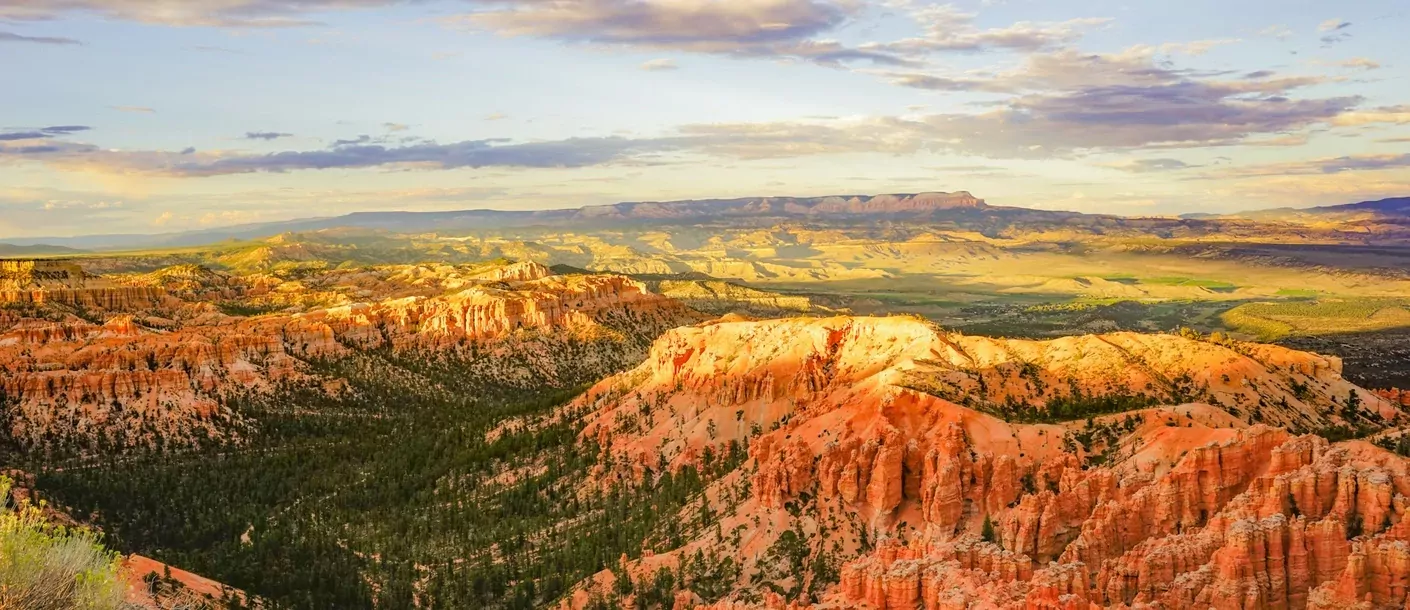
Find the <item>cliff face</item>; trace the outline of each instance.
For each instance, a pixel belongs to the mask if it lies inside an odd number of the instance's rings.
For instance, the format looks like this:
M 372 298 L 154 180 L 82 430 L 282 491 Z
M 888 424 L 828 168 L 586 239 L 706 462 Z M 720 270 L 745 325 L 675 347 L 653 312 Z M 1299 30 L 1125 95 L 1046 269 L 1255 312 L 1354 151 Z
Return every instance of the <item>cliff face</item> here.
M 85 273 L 79 265 L 65 261 L 44 259 L 0 260 L 0 304 L 35 304 L 54 303 L 85 308 L 124 311 L 153 306 L 165 296 L 158 288 L 137 286 L 117 286 L 102 278 Z
M 459 290 L 446 294 L 439 283 L 428 289 L 385 278 L 401 270 L 381 271 L 381 293 L 414 292 L 416 296 L 250 317 L 223 315 L 208 302 L 185 301 L 160 313 L 177 312 L 170 318 L 116 316 L 99 325 L 72 316 L 46 320 L 13 316 L 0 320 L 0 398 L 11 404 L 5 424 L 11 438 L 29 448 L 83 438 L 100 449 L 239 436 L 238 415 L 222 407 L 222 397 L 232 392 L 265 391 L 280 383 L 303 378 L 310 358 L 340 357 L 353 349 L 387 348 L 476 355 L 479 366 L 470 373 L 511 382 L 532 378 L 550 382 L 562 376 L 563 366 L 606 374 L 642 352 L 656 334 L 699 317 L 680 304 L 646 291 L 642 285 L 620 276 L 546 276 L 533 267 L 510 267 L 490 280 L 457 282 Z M 250 295 L 273 292 L 268 283 L 243 279 L 239 283 L 195 271 L 163 274 L 158 279 L 182 288 L 185 294 L 204 294 L 226 284 L 230 294 Z M 287 295 L 297 294 L 282 281 L 272 286 Z
M 676 607 L 743 608 L 743 600 L 776 588 L 790 592 L 787 602 L 831 608 L 1085 607 L 1135 605 L 1293 608 L 1370 596 L 1378 603 L 1404 603 L 1399 538 L 1405 505 L 1404 460 L 1363 443 L 1334 444 L 1248 421 L 1331 422 L 1352 410 L 1394 420 L 1400 407 L 1343 381 L 1337 360 L 1270 346 L 1196 341 L 1169 335 L 1110 334 L 1036 342 L 958 336 L 905 317 L 713 323 L 672 331 L 656 342 L 642 366 L 600 383 L 568 408 L 589 411 L 584 434 L 614 458 L 602 477 L 629 479 L 704 461 L 733 443 L 748 444 L 748 461 L 707 490 L 706 499 L 719 514 L 718 527 L 685 546 L 731 558 L 741 566 L 732 597 L 710 606 L 694 598 Z M 790 561 L 785 550 L 802 539 L 806 561 Z
M 1369 602 L 1372 607 L 1403 607 L 1406 602 L 1407 557 L 1406 461 L 1357 443 L 1331 446 L 1318 437 L 1290 437 L 1281 431 L 1259 427 L 1240 432 L 1234 439 L 1192 450 L 1166 475 L 1152 482 L 1123 481 L 1076 521 L 1077 536 L 1054 562 L 1035 561 L 1032 544 L 1063 528 L 1050 506 L 1082 504 L 1076 485 L 1110 482 L 1110 471 L 1098 468 L 1072 477 L 1056 491 L 1031 495 L 1007 514 L 994 543 L 979 542 L 970 537 L 950 538 L 930 531 L 905 543 L 889 540 L 872 553 L 842 567 L 842 582 L 827 598 L 840 605 L 885 608 L 955 608 L 992 604 L 997 607 L 1142 607 L 1283 608 L 1331 607 Z
M 1058 409 L 1101 415 L 1104 402 L 1140 406 L 1194 402 L 1220 407 L 1198 412 L 1206 424 L 1232 419 L 1227 412 L 1241 413 L 1246 421 L 1257 410 L 1261 422 L 1330 423 L 1338 406 L 1354 393 L 1363 408 L 1393 419 L 1399 411 L 1390 402 L 1341 379 L 1337 359 L 1272 346 L 1253 344 L 1221 345 L 1174 336 L 1118 333 L 1040 341 L 1006 340 L 946 333 L 913 318 L 825 318 L 716 323 L 672 330 L 654 344 L 645 364 L 599 384 L 579 399 L 578 406 L 595 408 L 584 433 L 615 452 L 656 457 L 658 452 L 674 464 L 709 445 L 722 446 L 732 441 L 757 443 L 760 462 L 766 464 L 776 448 L 802 443 L 814 456 L 910 456 L 917 468 L 931 447 L 943 447 L 949 424 L 1013 460 L 1033 461 L 1027 454 L 1062 454 L 1063 425 L 1008 426 L 985 413 L 1012 413 L 1018 421 L 1056 421 Z

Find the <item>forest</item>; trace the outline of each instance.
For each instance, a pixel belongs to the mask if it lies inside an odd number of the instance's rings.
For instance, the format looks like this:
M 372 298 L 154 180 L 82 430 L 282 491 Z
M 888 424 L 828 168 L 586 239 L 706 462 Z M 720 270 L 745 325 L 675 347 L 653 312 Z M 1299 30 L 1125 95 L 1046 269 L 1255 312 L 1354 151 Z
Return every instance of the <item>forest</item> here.
M 314 377 L 271 393 L 228 396 L 225 403 L 252 426 L 245 440 L 191 451 L 155 451 L 100 460 L 28 458 L 49 500 L 101 525 L 111 548 L 150 556 L 258 595 L 279 608 L 536 608 L 554 602 L 581 580 L 657 544 L 664 550 L 707 525 L 708 511 L 679 514 L 708 483 L 743 461 L 743 447 L 707 460 L 705 468 L 656 473 L 639 483 L 584 485 L 601 452 L 579 441 L 574 417 L 546 417 L 585 386 L 587 370 L 560 384 L 534 387 L 506 384 L 475 373 L 484 358 L 466 351 L 450 356 L 416 352 L 360 351 L 350 357 L 313 363 Z M 657 584 L 663 605 L 677 587 L 691 588 L 710 600 L 728 568 L 703 560 L 678 575 L 663 573 Z M 319 381 L 343 379 L 348 389 L 329 394 Z M 510 419 L 525 425 L 496 428 Z

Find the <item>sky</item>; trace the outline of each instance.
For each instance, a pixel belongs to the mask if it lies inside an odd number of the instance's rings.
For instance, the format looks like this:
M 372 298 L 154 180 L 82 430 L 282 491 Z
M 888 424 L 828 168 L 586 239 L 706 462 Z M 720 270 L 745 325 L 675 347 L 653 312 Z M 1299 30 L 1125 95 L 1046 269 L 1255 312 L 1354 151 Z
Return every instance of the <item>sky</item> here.
M 216 0 L 0 0 L 0 238 L 174 231 L 374 210 L 533 209 L 696 198 L 969 191 L 993 204 L 1133 215 L 1161 215 L 1334 204 L 1410 194 L 1409 7 L 1401 0 L 1184 0 L 1180 2 L 1069 0 Z

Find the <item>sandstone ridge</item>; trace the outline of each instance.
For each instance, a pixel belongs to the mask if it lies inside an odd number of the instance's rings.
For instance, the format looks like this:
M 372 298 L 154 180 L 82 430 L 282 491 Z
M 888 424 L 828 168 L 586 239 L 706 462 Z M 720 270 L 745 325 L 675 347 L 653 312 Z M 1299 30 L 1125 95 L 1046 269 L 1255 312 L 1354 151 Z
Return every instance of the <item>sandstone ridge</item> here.
M 1406 460 L 1362 442 L 1334 444 L 1269 426 L 1311 428 L 1362 417 L 1398 420 L 1400 406 L 1342 380 L 1338 360 L 1268 345 L 1122 332 L 1035 342 L 951 334 L 914 318 L 838 318 L 714 323 L 678 329 L 658 339 L 642 366 L 599 383 L 567 408 L 587 413 L 583 435 L 613 457 L 602 479 L 628 481 L 708 461 L 746 443 L 749 457 L 738 469 L 711 485 L 702 501 L 719 514 L 718 523 L 679 549 L 661 549 L 626 566 L 625 572 L 643 580 L 700 552 L 727 558 L 740 568 L 727 596 L 716 604 L 686 594 L 676 607 L 734 608 L 815 604 L 819 608 L 1093 607 L 1134 605 L 1296 608 L 1364 600 L 1400 607 L 1410 563 L 1403 561 Z M 601 579 L 596 579 L 566 605 L 580 605 Z

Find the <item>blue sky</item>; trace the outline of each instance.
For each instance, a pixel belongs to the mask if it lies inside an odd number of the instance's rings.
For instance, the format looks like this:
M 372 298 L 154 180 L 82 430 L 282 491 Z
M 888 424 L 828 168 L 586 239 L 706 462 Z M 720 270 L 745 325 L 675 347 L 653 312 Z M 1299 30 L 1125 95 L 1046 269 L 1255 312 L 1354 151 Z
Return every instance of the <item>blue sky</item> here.
M 367 210 L 522 209 L 685 198 L 968 190 L 996 204 L 1132 214 L 1162 214 L 1324 204 L 1410 194 L 1410 82 L 1402 62 L 1410 10 L 1390 0 L 1343 2 L 1249 0 L 1213 2 L 826 0 L 210 0 L 0 0 L 0 237 L 167 231 Z

